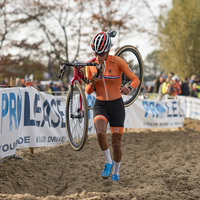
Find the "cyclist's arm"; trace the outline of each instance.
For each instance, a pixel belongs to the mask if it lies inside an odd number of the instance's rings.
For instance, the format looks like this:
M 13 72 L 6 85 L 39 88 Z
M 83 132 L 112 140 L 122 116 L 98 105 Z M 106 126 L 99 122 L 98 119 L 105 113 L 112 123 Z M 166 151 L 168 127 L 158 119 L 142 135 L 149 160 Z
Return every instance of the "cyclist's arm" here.
M 118 57 L 116 60 L 116 64 L 118 65 L 120 69 L 132 82 L 130 85 L 131 86 L 133 90 L 138 87 L 139 83 L 140 85 L 140 80 L 138 78 L 129 68 L 126 62 L 122 59 Z
M 87 94 L 91 94 L 94 90 L 94 86 L 91 86 L 93 85 L 89 83 L 88 85 L 87 83 L 85 90 Z M 89 79 L 87 80 L 91 80 L 92 74 L 89 66 L 86 66 L 86 77 Z

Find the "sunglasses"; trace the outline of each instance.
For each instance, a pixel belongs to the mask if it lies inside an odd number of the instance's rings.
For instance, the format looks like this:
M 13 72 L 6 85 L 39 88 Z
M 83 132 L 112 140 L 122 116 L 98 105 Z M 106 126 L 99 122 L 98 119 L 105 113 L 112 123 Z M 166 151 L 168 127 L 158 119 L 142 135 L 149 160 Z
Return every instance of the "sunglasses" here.
M 95 56 L 103 57 L 104 56 L 108 53 L 106 52 L 102 52 L 104 53 L 101 53 L 97 54 L 99 53 L 94 53 Z

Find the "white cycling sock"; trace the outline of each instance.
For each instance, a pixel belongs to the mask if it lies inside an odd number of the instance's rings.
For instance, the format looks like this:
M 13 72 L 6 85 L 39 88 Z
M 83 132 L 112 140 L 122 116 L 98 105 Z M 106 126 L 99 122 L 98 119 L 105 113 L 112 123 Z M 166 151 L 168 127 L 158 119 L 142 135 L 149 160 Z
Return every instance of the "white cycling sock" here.
M 115 174 L 119 175 L 119 171 L 121 163 L 122 162 L 115 162 L 114 160 L 114 167 L 113 174 Z
M 103 151 L 102 150 L 103 155 L 106 160 L 107 163 L 112 164 L 112 159 L 110 155 L 110 149 L 108 148 L 107 150 Z

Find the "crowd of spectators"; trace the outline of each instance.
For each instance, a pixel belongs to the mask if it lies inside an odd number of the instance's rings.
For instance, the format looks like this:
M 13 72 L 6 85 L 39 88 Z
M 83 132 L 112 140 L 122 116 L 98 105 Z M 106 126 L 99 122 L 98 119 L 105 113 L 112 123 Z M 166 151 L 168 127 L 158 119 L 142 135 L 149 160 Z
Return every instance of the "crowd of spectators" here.
M 41 82 L 35 81 L 33 81 L 33 83 L 39 91 L 42 91 L 47 93 L 50 94 L 57 96 L 61 95 L 65 95 L 68 90 L 68 84 L 66 83 L 54 83 L 53 81 L 49 84 L 42 85 Z
M 6 77 L 6 79 L 4 79 L 0 85 L 2 86 L 6 86 L 4 87 L 9 86 L 9 81 Z
M 198 76 L 196 75 L 192 75 L 191 78 L 187 77 L 186 76 L 184 80 L 180 80 L 179 76 L 172 72 L 167 75 L 167 76 L 163 74 L 157 77 L 154 81 L 154 86 L 149 86 L 143 87 L 143 91 L 144 89 L 146 93 L 152 93 L 150 92 L 157 93 L 160 95 L 166 93 L 168 93 L 173 96 L 177 95 L 181 95 L 195 97 L 200 98 L 200 80 Z
M 59 95 L 65 95 L 68 90 L 68 85 L 67 83 L 63 83 L 59 82 L 59 83 L 50 82 L 50 84 L 47 83 L 42 85 L 40 81 L 35 80 L 32 82 L 34 87 L 38 90 L 44 92 L 54 95 L 58 96 Z M 17 77 L 15 86 L 18 87 L 25 87 L 27 86 L 23 83 L 27 81 L 25 80 L 23 80 L 18 78 Z M 9 86 L 9 81 L 8 79 L 4 79 L 0 85 L 3 87 Z
M 146 85 L 148 86 L 143 86 L 141 92 L 144 93 L 156 93 L 160 95 L 165 93 L 169 93 L 174 96 L 177 95 L 181 95 L 195 97 L 200 98 L 200 78 L 196 75 L 192 75 L 191 78 L 187 77 L 186 76 L 184 80 L 180 80 L 179 76 L 171 72 L 167 76 L 163 74 L 157 77 L 154 81 L 154 86 Z M 42 85 L 40 81 L 34 80 L 33 83 L 34 86 L 37 90 L 45 92 L 54 95 L 65 95 L 68 89 L 68 85 L 69 84 L 60 82 L 56 83 L 52 82 L 45 84 Z M 25 87 L 25 86 L 19 78 L 17 78 L 16 81 L 16 87 Z M 9 86 L 9 81 L 6 77 L 6 79 L 4 79 L 0 85 L 3 86 Z
M 187 77 L 185 77 L 185 79 L 181 81 L 178 75 L 175 75 L 175 74 L 171 72 L 167 76 L 163 74 L 157 77 L 154 81 L 154 86 L 146 85 L 148 86 L 143 86 L 142 91 L 142 93 L 156 93 L 160 95 L 165 93 L 169 93 L 173 96 L 178 95 L 182 95 L 187 96 L 196 97 L 200 98 L 200 79 L 196 76 L 198 75 L 192 75 L 191 78 Z

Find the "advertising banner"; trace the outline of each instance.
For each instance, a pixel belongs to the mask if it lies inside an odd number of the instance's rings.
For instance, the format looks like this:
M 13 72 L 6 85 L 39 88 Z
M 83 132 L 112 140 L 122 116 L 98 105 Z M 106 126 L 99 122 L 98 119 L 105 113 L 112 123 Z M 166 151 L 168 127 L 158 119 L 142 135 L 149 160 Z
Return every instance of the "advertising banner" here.
M 186 103 L 186 109 L 185 114 L 186 118 L 197 119 L 195 120 L 200 120 L 200 100 L 199 98 L 191 97 L 179 96 L 179 99 L 185 99 Z
M 162 101 L 150 99 L 142 99 L 138 98 L 130 107 L 126 108 L 125 128 L 165 128 L 182 127 L 185 117 L 185 101 L 176 99 L 172 100 L 162 100 Z
M 21 88 L 1 89 L 0 92 L 1 103 L 0 110 L 1 117 L 0 122 L 0 158 L 3 157 L 14 154 L 17 148 L 34 147 L 51 146 L 66 142 L 67 140 L 66 136 L 65 119 L 64 115 L 65 109 L 65 98 L 60 96 L 54 96 L 41 92 L 39 92 L 35 89 L 31 87 Z
M 185 117 L 185 99 L 162 100 L 162 101 L 157 100 L 153 99 L 144 99 L 138 98 L 133 104 L 128 107 L 125 108 L 126 114 L 124 128 L 167 128 L 182 127 Z M 93 134 L 94 129 L 93 118 L 93 113 L 91 109 L 89 112 L 89 134 Z M 93 95 L 87 95 L 87 102 L 89 106 L 93 107 L 94 105 L 95 99 L 95 95 L 91 94 Z
M 27 87 L 25 88 L 14 88 L 0 89 L 0 97 L 1 101 L 0 108 L 0 158 L 15 154 L 16 149 L 31 147 L 37 147 L 54 146 L 68 141 L 66 130 L 65 117 L 65 111 L 66 97 L 62 96 L 55 96 L 38 91 L 32 87 Z M 159 128 L 182 127 L 185 116 L 185 104 L 186 100 L 181 99 L 171 100 L 164 100 L 162 101 L 150 99 L 142 99 L 138 98 L 132 105 L 126 108 L 125 128 Z M 88 112 L 88 134 L 95 134 L 95 130 L 93 120 L 93 111 L 91 108 Z M 91 95 L 86 95 L 87 103 L 89 107 L 93 108 L 96 96 L 93 94 Z M 109 132 L 109 125 L 108 130 Z

